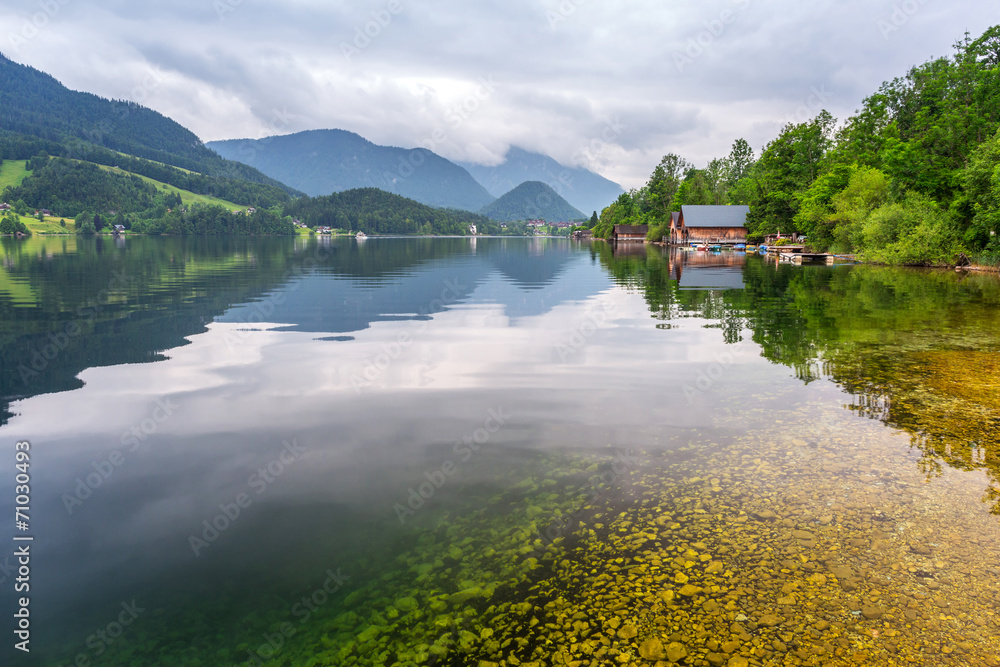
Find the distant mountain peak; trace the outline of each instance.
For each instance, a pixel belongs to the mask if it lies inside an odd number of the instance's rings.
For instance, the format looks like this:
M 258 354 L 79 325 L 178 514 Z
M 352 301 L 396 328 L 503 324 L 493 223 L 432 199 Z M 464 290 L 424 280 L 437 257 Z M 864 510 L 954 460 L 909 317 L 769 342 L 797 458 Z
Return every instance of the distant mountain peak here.
M 540 219 L 549 222 L 564 222 L 586 218 L 584 214 L 572 206 L 548 184 L 540 181 L 526 181 L 517 186 L 481 210 L 480 213 L 496 221 L 503 222 Z
M 494 166 L 486 166 L 465 162 L 459 163 L 494 196 L 499 196 L 528 181 L 536 181 L 545 183 L 576 208 L 584 212 L 600 211 L 614 201 L 625 190 L 619 185 L 582 167 L 569 167 L 548 156 L 530 151 L 513 144 L 507 151 L 504 162 Z

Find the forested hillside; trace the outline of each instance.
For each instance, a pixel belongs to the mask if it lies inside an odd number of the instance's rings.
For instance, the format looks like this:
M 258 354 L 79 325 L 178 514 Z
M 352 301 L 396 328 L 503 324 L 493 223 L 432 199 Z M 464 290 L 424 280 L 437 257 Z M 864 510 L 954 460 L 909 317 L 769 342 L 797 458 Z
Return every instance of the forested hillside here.
M 550 222 L 565 222 L 584 219 L 585 215 L 573 207 L 547 184 L 537 181 L 529 181 L 519 185 L 492 203 L 485 207 L 479 212 L 493 220 L 504 222 L 541 219 Z
M 963 253 L 982 263 L 1000 264 L 1000 32 L 997 25 L 975 40 L 968 35 L 956 44 L 954 55 L 924 63 L 879 88 L 855 115 L 840 123 L 825 111 L 805 123 L 790 123 L 756 156 L 745 140 L 736 140 L 730 154 L 699 169 L 673 153 L 665 156 L 643 188 L 624 194 L 603 212 L 594 233 L 606 237 L 614 224 L 650 224 L 653 239 L 662 235 L 670 214 L 683 204 L 749 204 L 748 224 L 751 240 L 773 232 L 806 234 L 811 247 L 856 253 L 870 261 L 899 264 L 943 264 L 963 261 Z
M 62 218 L 77 218 L 77 230 L 86 233 L 100 232 L 106 225 L 119 224 L 128 229 L 158 233 L 255 234 L 292 234 L 294 229 L 279 208 L 300 193 L 243 164 L 227 161 L 205 147 L 193 133 L 158 113 L 134 103 L 110 101 L 91 94 L 70 91 L 49 75 L 0 57 L 0 160 L 26 160 L 27 172 L 5 184 L 0 197 L 23 216 L 43 208 Z M 233 214 L 232 208 L 205 204 L 221 201 L 257 209 L 255 215 Z M 162 184 L 184 191 L 184 196 Z
M 111 167 L 119 167 L 127 171 L 154 179 L 194 193 L 209 195 L 254 206 L 272 206 L 283 202 L 300 193 L 277 182 L 262 183 L 250 180 L 207 175 L 124 154 L 76 139 L 67 139 L 62 142 L 53 141 L 0 129 L 0 159 L 28 160 L 39 155 L 69 158 Z
M 242 163 L 225 160 L 204 145 L 198 137 L 176 122 L 154 111 L 133 102 L 108 100 L 89 93 L 71 91 L 49 75 L 30 67 L 15 63 L 0 54 L 0 129 L 7 135 L 22 135 L 47 141 L 48 145 L 33 144 L 26 156 L 23 150 L 11 152 L 12 146 L 8 143 L 0 157 L 27 159 L 44 150 L 51 154 L 105 163 L 86 156 L 91 146 L 103 148 L 213 176 L 281 187 L 277 181 Z
M 48 209 L 54 217 L 75 218 L 77 231 L 86 234 L 108 231 L 115 224 L 133 232 L 161 234 L 295 234 L 295 228 L 278 205 L 258 209 L 252 213 L 244 211 L 235 212 L 218 199 L 195 196 L 190 192 L 172 190 L 156 182 L 150 182 L 134 174 L 103 168 L 93 163 L 47 156 L 42 154 L 27 161 L 28 175 L 19 186 L 6 188 L 2 194 L 5 201 L 11 202 L 14 213 L 29 215 L 35 210 Z M 26 230 L 12 230 L 5 224 L 3 234 Z
M 409 199 L 374 188 L 362 188 L 350 190 L 324 197 L 295 199 L 285 207 L 285 212 L 311 227 L 324 226 L 373 234 L 433 234 L 466 235 L 470 233 L 470 225 L 476 225 L 478 233 L 497 233 L 500 226 L 483 216 L 465 211 L 434 208 Z

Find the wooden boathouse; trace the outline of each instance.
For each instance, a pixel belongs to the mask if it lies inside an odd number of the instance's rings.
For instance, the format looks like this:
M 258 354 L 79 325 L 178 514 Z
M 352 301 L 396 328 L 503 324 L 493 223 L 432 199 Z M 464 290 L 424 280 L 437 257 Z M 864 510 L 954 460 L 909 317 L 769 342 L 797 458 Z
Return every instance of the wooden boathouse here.
M 672 214 L 670 226 L 670 243 L 674 245 L 687 245 L 693 243 L 716 244 L 730 244 L 745 243 L 747 238 L 746 218 L 749 213 L 749 206 L 741 205 L 683 205 L 680 212 Z
M 630 242 L 645 243 L 648 231 L 648 225 L 615 225 L 613 229 L 612 240 L 616 242 Z

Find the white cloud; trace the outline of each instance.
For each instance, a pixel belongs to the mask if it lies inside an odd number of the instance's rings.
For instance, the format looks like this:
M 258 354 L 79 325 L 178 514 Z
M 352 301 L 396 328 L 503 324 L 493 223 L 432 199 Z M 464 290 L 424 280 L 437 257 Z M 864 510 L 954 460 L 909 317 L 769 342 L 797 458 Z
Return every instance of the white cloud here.
M 14 59 L 50 73 L 71 88 L 132 100 L 140 90 L 145 104 L 177 120 L 207 141 L 324 128 L 350 129 L 377 143 L 422 146 L 440 128 L 447 136 L 433 148 L 448 158 L 493 161 L 513 144 L 570 162 L 598 139 L 604 144 L 587 164 L 627 187 L 639 186 L 664 153 L 677 152 L 699 164 L 727 153 L 734 139 L 743 136 L 757 149 L 805 106 L 816 88 L 831 93 L 823 106 L 840 118 L 850 115 L 879 84 L 932 57 L 946 55 L 967 29 L 976 36 L 996 20 L 993 5 L 982 0 L 963 3 L 961 12 L 923 0 L 827 0 L 807 1 L 716 0 L 677 7 L 648 0 L 621 5 L 582 0 L 520 0 L 483 2 L 394 0 L 357 2 L 229 0 L 129 3 L 119 0 L 62 0 L 24 4 L 0 0 L 1 50 Z M 608 142 L 600 138 L 605 127 L 616 118 L 628 127 Z M 483 77 L 500 85 L 473 105 Z M 31 40 L 13 39 L 44 16 Z M 157 73 L 156 86 L 145 86 L 151 72 Z

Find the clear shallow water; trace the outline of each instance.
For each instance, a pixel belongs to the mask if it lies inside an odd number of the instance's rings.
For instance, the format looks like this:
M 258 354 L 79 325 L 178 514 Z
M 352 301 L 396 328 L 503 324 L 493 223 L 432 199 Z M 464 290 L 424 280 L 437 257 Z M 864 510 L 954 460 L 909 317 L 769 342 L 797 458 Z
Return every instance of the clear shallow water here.
M 997 653 L 997 470 L 997 280 L 863 267 L 773 267 L 758 258 L 581 245 L 556 240 L 382 239 L 311 244 L 286 240 L 130 239 L 122 245 L 36 239 L 6 245 L 1 293 L 4 424 L 0 442 L 32 441 L 34 661 L 68 665 L 80 656 L 94 664 L 610 664 L 722 664 L 743 658 L 762 664 L 987 664 Z M 4 512 L 13 500 L 11 472 L 0 483 Z

